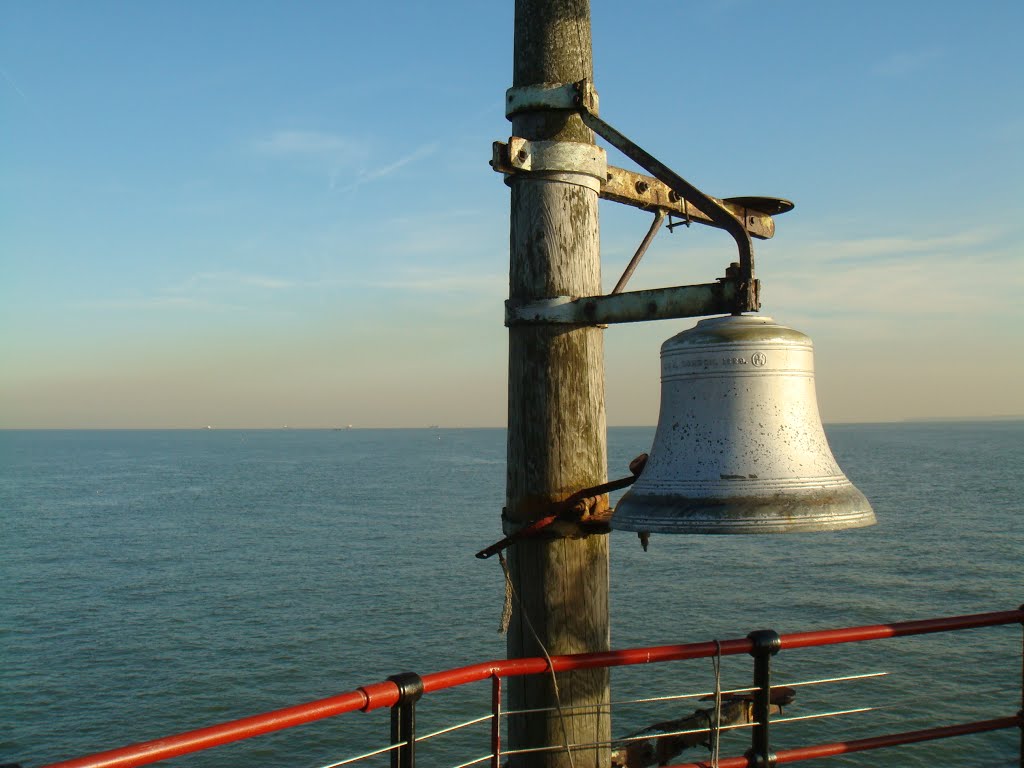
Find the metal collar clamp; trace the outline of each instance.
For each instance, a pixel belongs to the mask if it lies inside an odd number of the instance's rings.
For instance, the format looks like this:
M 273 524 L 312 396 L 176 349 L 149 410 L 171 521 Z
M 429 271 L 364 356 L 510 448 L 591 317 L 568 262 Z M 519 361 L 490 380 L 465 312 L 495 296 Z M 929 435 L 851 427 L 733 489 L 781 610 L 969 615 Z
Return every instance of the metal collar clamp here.
M 547 83 L 509 88 L 506 93 L 506 117 L 510 119 L 515 115 L 527 111 L 560 109 L 576 111 L 583 109 L 595 115 L 599 112 L 599 99 L 591 81 L 585 80 L 578 83 L 555 84 Z
M 529 173 L 529 177 L 572 183 L 586 187 L 598 193 L 607 177 L 607 154 L 605 150 L 592 144 L 560 141 L 531 141 L 517 137 L 510 137 L 508 144 L 508 159 L 515 169 Z M 502 159 L 496 156 L 494 164 L 497 168 Z

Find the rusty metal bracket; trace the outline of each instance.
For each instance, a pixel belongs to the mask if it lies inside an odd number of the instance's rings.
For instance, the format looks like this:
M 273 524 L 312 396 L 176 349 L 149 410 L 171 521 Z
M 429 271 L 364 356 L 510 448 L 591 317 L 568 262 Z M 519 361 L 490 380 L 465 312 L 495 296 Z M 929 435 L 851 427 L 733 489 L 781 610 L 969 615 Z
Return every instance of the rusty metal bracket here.
M 537 110 L 555 110 L 559 109 L 575 111 L 583 107 L 593 114 L 598 114 L 599 108 L 598 94 L 589 80 L 582 83 L 554 84 L 549 83 L 509 88 L 506 92 L 506 117 L 510 119 L 518 113 Z
M 677 174 L 652 155 L 644 150 L 591 111 L 584 99 L 584 95 L 592 91 L 594 87 L 587 78 L 576 83 L 578 94 L 577 108 L 582 121 L 592 130 L 667 186 L 681 198 L 685 199 L 708 217 L 714 225 L 729 232 L 735 240 L 739 254 L 738 290 L 732 312 L 756 311 L 760 308 L 754 276 L 753 244 L 743 221 L 739 219 L 718 200 L 709 196 Z
M 560 149 L 557 142 L 531 142 L 513 137 L 508 144 L 493 143 L 491 168 L 510 176 L 520 173 L 544 175 L 596 189 L 601 197 L 657 212 L 655 222 L 611 295 L 586 297 L 567 296 L 507 301 L 505 326 L 539 323 L 593 325 L 759 311 L 760 307 L 759 282 L 755 279 L 752 237 L 766 239 L 775 235 L 772 216 L 789 211 L 794 204 L 778 198 L 750 197 L 719 199 L 706 194 L 598 117 L 598 98 L 591 80 L 585 79 L 572 84 L 548 84 L 508 89 L 506 99 L 507 117 L 529 110 L 574 110 L 585 125 L 643 168 L 651 177 L 608 166 L 603 156 L 598 157 L 590 145 L 569 143 Z M 682 286 L 621 293 L 626 281 L 662 222 L 663 213 L 682 215 L 687 225 L 694 221 L 726 230 L 735 240 L 739 258 L 716 283 Z
M 677 194 L 667 185 L 652 176 L 606 164 L 606 173 L 598 195 L 603 199 L 645 210 L 661 210 L 702 225 L 717 226 L 714 221 L 689 201 Z M 760 239 L 769 239 L 774 236 L 775 226 L 771 211 L 758 209 L 752 204 L 741 204 L 737 201 L 765 200 L 764 207 L 768 207 L 779 202 L 788 203 L 788 208 L 776 211 L 776 215 L 791 209 L 793 205 L 787 201 L 777 201 L 772 198 L 741 198 L 725 199 L 711 198 L 719 203 L 742 222 L 751 236 Z M 522 139 L 511 138 L 509 143 L 493 142 L 491 166 L 494 171 L 510 176 L 524 171 L 515 162 L 511 144 Z
M 609 165 L 606 182 L 602 187 L 601 198 L 642 209 L 662 209 L 669 213 L 699 224 L 718 227 L 718 223 L 698 208 L 693 201 L 686 199 L 657 178 Z M 739 204 L 737 200 L 751 201 L 756 198 L 731 198 L 723 199 L 707 196 L 711 200 L 723 207 L 741 222 L 750 235 L 759 239 L 771 239 L 776 233 L 771 211 L 758 209 L 751 205 Z M 764 198 L 766 207 L 776 199 Z M 793 208 L 790 202 L 789 207 L 776 213 L 782 213 Z

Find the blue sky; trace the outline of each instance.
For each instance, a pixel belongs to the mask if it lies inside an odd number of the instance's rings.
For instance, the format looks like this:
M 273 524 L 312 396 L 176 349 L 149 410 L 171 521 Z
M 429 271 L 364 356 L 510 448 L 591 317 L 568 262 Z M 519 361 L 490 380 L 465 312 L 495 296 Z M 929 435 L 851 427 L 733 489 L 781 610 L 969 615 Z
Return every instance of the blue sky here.
M 0 2 L 0 427 L 193 427 L 503 425 L 505 409 L 508 190 L 487 166 L 492 141 L 509 137 L 502 100 L 511 78 L 513 2 L 392 2 L 387 13 L 368 3 Z M 1022 198 L 1024 106 L 1023 4 L 930 2 L 612 2 L 593 0 L 594 71 L 603 117 L 705 191 L 718 196 L 769 194 L 793 199 L 797 210 L 777 220 L 776 239 L 756 244 L 764 312 L 811 335 L 816 345 L 819 399 L 826 421 L 871 421 L 927 417 L 981 417 L 1024 413 Z M 605 333 L 609 424 L 651 424 L 658 418 L 658 346 L 690 321 L 612 327 Z M 696 227 L 658 235 L 631 288 L 708 281 L 735 257 L 725 234 Z M 649 224 L 649 215 L 602 202 L 602 270 L 609 290 Z

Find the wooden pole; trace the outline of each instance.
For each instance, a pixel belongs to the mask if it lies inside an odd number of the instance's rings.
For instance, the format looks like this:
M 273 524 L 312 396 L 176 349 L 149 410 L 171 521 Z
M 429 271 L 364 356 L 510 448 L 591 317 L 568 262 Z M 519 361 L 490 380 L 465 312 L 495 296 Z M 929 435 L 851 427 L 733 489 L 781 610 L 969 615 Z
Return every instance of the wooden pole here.
M 510 328 L 509 375 L 508 464 L 505 528 L 507 533 L 538 517 L 543 506 L 607 479 L 602 330 L 589 327 L 519 326 Z M 608 607 L 608 536 L 519 541 L 510 550 L 508 565 L 520 604 L 515 604 L 507 644 L 509 658 L 606 650 L 610 641 Z M 596 295 L 601 293 L 597 193 L 580 185 L 517 174 L 511 181 L 510 298 L 526 300 L 564 295 Z M 511 765 L 552 768 L 606 768 L 610 763 L 609 679 L 607 669 L 559 674 L 557 692 L 549 677 L 510 679 L 509 710 L 549 708 L 553 711 L 508 717 L 508 745 L 511 750 L 561 744 L 559 751 L 511 757 Z M 589 0 L 516 0 L 513 86 L 519 87 L 545 83 L 571 83 L 592 75 Z M 547 110 L 518 114 L 512 120 L 513 135 L 527 139 L 594 143 L 591 133 L 574 113 Z M 564 744 L 606 744 L 574 749 L 570 758 Z

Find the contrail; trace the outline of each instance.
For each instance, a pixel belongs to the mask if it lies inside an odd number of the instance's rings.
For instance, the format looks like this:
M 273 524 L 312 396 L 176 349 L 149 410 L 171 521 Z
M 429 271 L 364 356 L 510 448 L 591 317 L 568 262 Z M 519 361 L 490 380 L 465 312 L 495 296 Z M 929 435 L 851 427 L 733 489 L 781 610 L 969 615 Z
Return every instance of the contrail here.
M 18 86 L 4 68 L 0 68 L 0 74 L 4 79 L 24 101 L 28 102 L 27 96 L 25 94 Z

